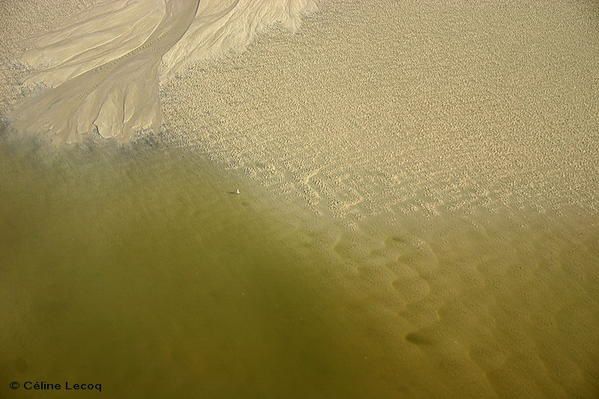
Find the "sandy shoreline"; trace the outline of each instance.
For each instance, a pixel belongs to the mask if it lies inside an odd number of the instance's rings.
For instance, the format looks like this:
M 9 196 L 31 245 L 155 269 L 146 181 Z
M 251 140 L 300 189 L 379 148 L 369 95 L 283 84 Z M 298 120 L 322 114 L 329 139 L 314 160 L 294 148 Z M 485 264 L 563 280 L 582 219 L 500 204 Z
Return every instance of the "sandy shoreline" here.
M 341 320 L 367 319 L 373 323 L 352 333 L 347 347 L 360 342 L 351 354 L 361 385 L 350 392 L 358 397 L 397 397 L 530 398 L 595 397 L 599 390 L 599 349 L 594 339 L 599 323 L 599 240 L 599 86 L 599 16 L 592 1 L 445 2 L 329 0 L 293 34 L 277 26 L 260 35 L 243 54 L 193 65 L 159 87 L 165 132 L 158 139 L 161 146 L 194 157 L 207 157 L 216 169 L 243 181 L 241 191 L 261 194 L 261 212 L 269 209 L 284 226 L 270 236 L 290 237 L 289 247 L 319 251 L 339 268 L 332 270 L 307 267 L 305 278 L 344 298 L 334 309 L 312 314 L 316 320 L 329 311 Z M 201 195 L 193 166 L 179 166 L 174 176 L 164 165 L 139 162 L 135 156 L 120 169 L 99 174 L 106 189 L 119 193 L 131 178 L 137 191 L 122 198 L 156 198 L 146 206 L 168 221 L 202 220 L 193 210 L 194 195 Z M 49 177 L 64 190 L 88 199 L 92 191 L 78 192 L 78 169 L 93 176 L 101 161 L 87 165 L 85 153 L 103 154 L 85 146 L 70 169 Z M 2 87 L 3 113 L 22 95 L 15 83 L 27 76 L 26 70 L 12 69 L 7 55 L 3 68 L 10 86 Z M 144 214 L 144 208 L 115 200 L 104 215 L 116 228 L 127 230 L 113 214 Z M 15 54 L 16 43 L 25 37 L 30 19 L 8 25 L 5 55 Z M 66 20 L 83 2 L 70 1 L 63 16 L 38 13 L 45 20 Z M 29 170 L 25 157 L 17 157 L 25 173 L 44 188 L 43 171 Z M 162 207 L 160 190 L 151 190 L 153 178 L 178 194 L 163 192 L 170 207 Z M 55 208 L 62 208 L 61 192 L 50 190 Z M 173 323 L 171 339 L 181 333 L 191 346 L 197 337 L 183 335 Z M 218 192 L 211 201 L 232 200 L 226 189 Z M 312 380 L 323 384 L 320 395 L 332 389 L 319 374 Z M 235 226 L 237 222 L 220 215 L 222 226 Z M 261 214 L 244 210 L 249 224 Z M 249 332 L 262 338 L 260 322 Z M 187 246 L 184 252 L 193 260 L 194 245 Z M 79 210 L 92 220 L 93 208 Z M 243 351 L 249 370 L 254 359 Z M 46 30 L 49 23 L 36 25 L 35 32 Z M 290 303 L 301 303 L 302 297 L 289 296 Z M 259 301 L 250 311 L 262 315 Z M 251 378 L 251 371 L 238 371 L 243 378 Z M 69 220 L 76 227 L 75 207 Z M 20 190 L 13 191 L 17 209 Z M 336 372 L 322 365 L 324 374 Z M 23 249 L 34 241 L 22 240 Z M 194 236 L 190 227 L 184 239 Z M 168 247 L 161 255 L 168 260 Z

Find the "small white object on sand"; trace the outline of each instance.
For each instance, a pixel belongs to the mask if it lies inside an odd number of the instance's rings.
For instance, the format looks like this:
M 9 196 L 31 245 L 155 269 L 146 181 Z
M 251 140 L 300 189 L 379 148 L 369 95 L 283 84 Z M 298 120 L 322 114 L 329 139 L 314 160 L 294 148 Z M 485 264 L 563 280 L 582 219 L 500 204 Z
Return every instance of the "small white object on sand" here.
M 239 195 L 240 194 L 240 190 L 238 189 L 236 189 L 235 194 Z

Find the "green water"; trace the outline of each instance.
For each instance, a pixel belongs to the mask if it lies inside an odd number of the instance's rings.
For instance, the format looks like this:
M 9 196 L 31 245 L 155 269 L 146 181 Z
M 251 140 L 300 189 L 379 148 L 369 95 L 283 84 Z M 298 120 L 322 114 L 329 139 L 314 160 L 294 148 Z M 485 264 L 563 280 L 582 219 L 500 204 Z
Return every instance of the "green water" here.
M 61 398 L 90 395 L 109 398 L 496 398 L 594 398 L 599 389 L 599 218 L 588 213 L 565 212 L 553 215 L 515 214 L 501 211 L 493 214 L 449 215 L 434 218 L 383 215 L 348 227 L 304 211 L 255 186 L 236 172 L 217 169 L 198 152 L 147 143 L 124 148 L 93 146 L 54 152 L 28 145 L 1 143 L 0 156 L 0 397 Z M 9 390 L 10 381 L 102 384 L 102 392 Z
M 140 145 L 129 149 L 81 149 L 59 154 L 3 146 L 0 158 L 0 299 L 3 310 L 0 322 L 0 378 L 3 390 L 10 381 L 28 381 L 102 383 L 105 398 L 188 397 L 225 398 L 311 397 L 354 396 L 357 392 L 351 382 L 378 379 L 364 372 L 352 343 L 356 329 L 341 309 L 344 305 L 344 291 L 331 283 L 330 274 L 334 264 L 315 249 L 313 236 L 301 231 L 259 201 L 261 193 L 222 172 L 215 174 L 201 156 L 182 151 Z M 10 391 L 10 397 L 66 397 L 66 392 L 41 392 Z M 240 187 L 241 195 L 230 193 Z

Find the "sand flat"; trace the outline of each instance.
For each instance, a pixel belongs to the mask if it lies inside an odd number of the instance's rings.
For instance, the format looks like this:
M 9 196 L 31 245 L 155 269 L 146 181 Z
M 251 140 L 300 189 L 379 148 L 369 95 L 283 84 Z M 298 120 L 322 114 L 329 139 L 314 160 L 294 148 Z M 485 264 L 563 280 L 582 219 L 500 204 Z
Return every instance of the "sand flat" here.
M 149 129 L 157 133 L 160 129 L 162 120 L 158 91 L 159 83 L 194 61 L 213 58 L 244 49 L 260 31 L 275 23 L 283 25 L 292 31 L 296 30 L 303 16 L 316 10 L 318 0 L 253 1 L 169 0 L 121 0 L 103 2 L 84 10 L 67 25 L 30 40 L 31 47 L 19 56 L 19 60 L 34 71 L 21 83 L 24 89 L 34 88 L 35 92 L 15 107 L 7 118 L 18 135 L 32 135 L 58 145 L 80 143 L 96 136 L 128 143 L 136 134 Z
M 171 395 L 183 386 L 188 392 L 208 396 L 406 398 L 595 398 L 599 392 L 599 349 L 596 338 L 599 325 L 598 113 L 599 16 L 594 2 L 341 1 L 329 0 L 298 29 L 290 16 L 284 29 L 268 24 L 251 31 L 254 42 L 244 53 L 213 60 L 222 48 L 239 51 L 252 41 L 226 41 L 244 30 L 222 29 L 227 34 L 212 36 L 230 16 L 239 29 L 256 15 L 247 11 L 229 14 L 204 31 L 201 21 L 186 19 L 187 33 L 211 45 L 174 40 L 161 60 L 182 69 L 169 80 L 163 66 L 152 71 L 164 115 L 166 133 L 121 151 L 112 147 L 70 147 L 41 161 L 3 147 L 2 186 L 7 191 L 0 209 L 8 227 L 1 229 L 8 265 L 2 300 L 12 306 L 2 340 L 11 351 L 1 370 L 9 377 L 27 368 L 59 377 L 87 361 L 78 353 L 53 363 L 56 352 L 38 347 L 37 358 L 14 343 L 18 332 L 33 338 L 40 330 L 47 331 L 40 342 L 66 334 L 92 357 L 105 359 L 83 376 L 101 375 L 117 388 L 116 397 L 147 397 L 149 391 Z M 63 313 L 57 304 L 103 309 L 105 320 L 125 321 L 125 330 Z M 106 132 L 119 131 L 121 97 L 95 96 L 105 110 Z M 108 360 L 92 343 L 77 341 L 89 332 L 102 342 L 118 341 L 117 350 Z M 121 383 L 141 363 L 154 367 L 126 386 Z M 98 274 L 119 295 L 107 299 L 96 284 Z M 128 72 L 157 56 L 151 51 L 134 63 L 124 63 Z M 281 15 L 304 16 L 300 11 L 280 15 L 280 10 L 257 14 L 271 22 Z M 93 243 L 90 252 L 76 250 L 72 238 Z M 48 324 L 43 311 L 57 315 L 62 323 Z M 150 308 L 159 311 L 156 325 L 148 322 Z M 233 180 L 241 187 L 241 196 L 231 196 Z M 177 376 L 155 384 L 152 375 Z M 11 295 L 10 287 L 29 287 L 18 295 Z M 126 279 L 139 276 L 132 292 Z M 58 273 L 42 268 L 47 258 Z M 217 1 L 202 3 L 223 11 Z M 115 71 L 103 69 L 106 83 Z M 131 350 L 130 336 L 141 336 Z M 41 272 L 45 280 L 26 279 Z M 80 75 L 83 86 L 94 82 Z M 95 295 L 86 297 L 79 285 Z
M 432 214 L 471 208 L 532 207 L 543 211 L 573 205 L 597 212 L 599 182 L 596 158 L 599 153 L 597 79 L 599 33 L 597 16 L 592 2 L 542 4 L 536 1 L 493 4 L 486 2 L 417 2 L 375 1 L 370 3 L 331 1 L 295 37 L 277 33 L 261 39 L 245 54 L 228 62 L 194 69 L 182 79 L 172 81 L 163 90 L 166 124 L 177 132 L 190 132 L 181 140 L 184 145 L 197 145 L 224 164 L 241 170 L 276 191 L 292 191 L 317 208 L 321 207 L 341 216 L 375 214 L 385 212 L 408 213 L 415 209 L 427 209 Z

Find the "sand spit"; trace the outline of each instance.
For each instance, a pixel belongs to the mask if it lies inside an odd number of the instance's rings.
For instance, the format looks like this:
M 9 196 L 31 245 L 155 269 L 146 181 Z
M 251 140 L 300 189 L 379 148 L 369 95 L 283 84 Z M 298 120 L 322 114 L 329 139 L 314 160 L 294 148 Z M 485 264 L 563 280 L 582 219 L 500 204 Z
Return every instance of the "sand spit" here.
M 48 135 L 52 142 L 77 143 L 96 133 L 103 137 L 128 141 L 135 133 L 145 129 L 159 130 L 161 121 L 159 94 L 159 80 L 164 81 L 190 62 L 216 57 L 231 51 L 240 51 L 248 45 L 256 34 L 273 23 L 280 23 L 291 30 L 296 30 L 303 15 L 316 10 L 316 0 L 256 1 L 172 0 L 121 0 L 103 2 L 81 14 L 74 23 L 33 40 L 33 47 L 23 55 L 22 61 L 36 71 L 25 82 L 26 87 L 42 87 L 46 89 L 20 104 L 9 118 L 16 130 L 36 135 Z

